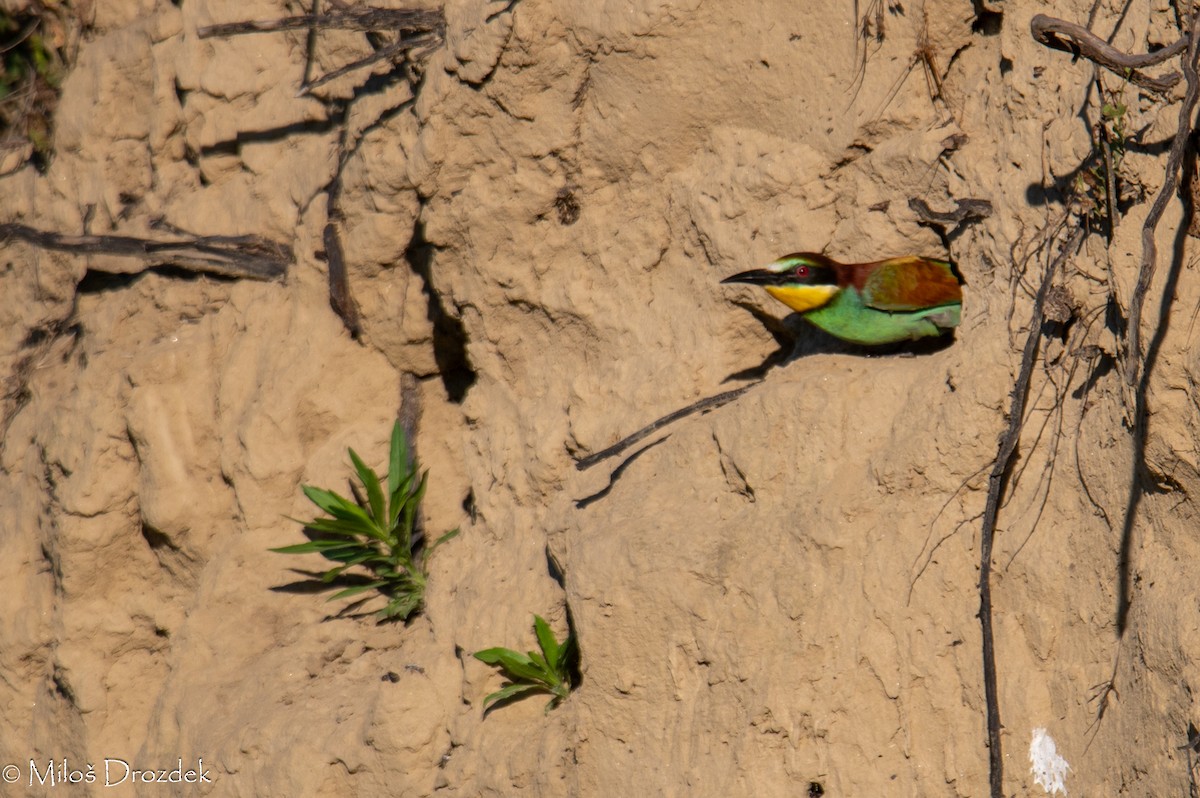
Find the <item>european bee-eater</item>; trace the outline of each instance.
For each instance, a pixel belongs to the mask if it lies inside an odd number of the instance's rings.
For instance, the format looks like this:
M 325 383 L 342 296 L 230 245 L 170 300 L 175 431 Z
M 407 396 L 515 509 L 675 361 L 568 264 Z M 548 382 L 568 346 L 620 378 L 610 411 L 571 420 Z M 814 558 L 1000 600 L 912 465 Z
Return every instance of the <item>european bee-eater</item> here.
M 743 272 L 724 279 L 721 283 L 745 283 L 763 286 L 770 295 L 803 316 L 808 321 L 831 335 L 856 344 L 869 345 L 887 344 L 941 335 L 959 325 L 962 297 L 961 278 L 950 262 L 928 258 L 909 256 L 862 264 L 842 264 L 818 253 L 794 253 L 778 259 L 765 268 Z

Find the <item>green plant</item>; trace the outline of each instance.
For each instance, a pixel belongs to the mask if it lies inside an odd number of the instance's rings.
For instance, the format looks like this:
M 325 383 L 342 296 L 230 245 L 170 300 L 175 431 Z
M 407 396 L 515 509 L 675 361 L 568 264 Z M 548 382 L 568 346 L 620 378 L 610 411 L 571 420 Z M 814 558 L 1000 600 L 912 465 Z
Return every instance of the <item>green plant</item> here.
M 415 459 L 410 459 L 403 429 L 397 421 L 392 430 L 386 488 L 377 474 L 350 448 L 349 454 L 366 496 L 352 483 L 353 502 L 333 492 L 307 485 L 301 486 L 308 499 L 331 517 L 300 522 L 318 536 L 305 543 L 271 549 L 275 552 L 287 554 L 319 553 L 326 558 L 340 564 L 324 573 L 320 580 L 329 584 L 353 566 L 360 566 L 372 574 L 370 582 L 343 589 L 328 600 L 350 597 L 376 589 L 387 598 L 387 605 L 377 613 L 381 620 L 406 619 L 422 606 L 428 577 L 427 560 L 439 545 L 458 534 L 458 528 L 447 532 L 422 551 L 420 535 L 414 535 L 417 510 L 426 490 L 428 471 L 417 477 L 418 467 Z
M 28 141 L 42 164 L 50 155 L 53 112 L 57 104 L 60 85 L 66 72 L 64 53 L 69 21 L 64 9 L 53 3 L 33 2 L 20 14 L 0 10 L 0 152 Z
M 523 693 L 537 691 L 549 693 L 552 697 L 545 709 L 547 713 L 567 697 L 572 688 L 571 673 L 574 658 L 577 652 L 573 633 L 569 633 L 560 645 L 546 620 L 534 615 L 534 629 L 541 651 L 524 654 L 508 648 L 496 647 L 475 652 L 474 657 L 485 663 L 502 669 L 509 683 L 500 690 L 485 697 L 484 702 L 485 711 L 490 703 L 503 701 Z
M 1095 127 L 1092 153 L 1076 175 L 1074 183 L 1074 191 L 1080 207 L 1088 221 L 1094 223 L 1106 223 L 1111 228 L 1115 225 L 1124 174 L 1122 166 L 1127 144 L 1127 106 L 1118 100 L 1115 92 L 1110 101 L 1103 103 L 1100 110 L 1100 120 Z
M 36 16 L 25 22 L 0 10 L 0 99 L 8 95 L 32 74 L 43 80 L 56 89 L 62 80 L 62 65 L 58 54 L 37 31 L 41 22 Z

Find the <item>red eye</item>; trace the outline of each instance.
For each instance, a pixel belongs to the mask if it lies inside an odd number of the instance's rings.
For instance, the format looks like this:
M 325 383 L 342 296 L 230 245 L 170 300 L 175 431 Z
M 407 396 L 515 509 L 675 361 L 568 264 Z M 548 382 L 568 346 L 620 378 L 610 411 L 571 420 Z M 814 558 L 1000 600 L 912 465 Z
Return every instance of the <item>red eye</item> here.
M 805 265 L 801 265 L 796 267 L 794 272 L 796 277 L 805 278 L 809 276 L 809 267 Z

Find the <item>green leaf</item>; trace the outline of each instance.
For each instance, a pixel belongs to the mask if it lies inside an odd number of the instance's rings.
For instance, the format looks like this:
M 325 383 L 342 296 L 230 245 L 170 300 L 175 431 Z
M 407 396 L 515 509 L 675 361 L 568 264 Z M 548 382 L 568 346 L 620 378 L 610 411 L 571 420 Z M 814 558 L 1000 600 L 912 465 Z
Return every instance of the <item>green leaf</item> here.
M 484 702 L 484 708 L 486 709 L 490 703 L 502 701 L 519 694 L 531 691 L 539 691 L 544 689 L 540 685 L 523 683 L 524 684 L 511 684 L 496 692 L 492 693 L 485 697 Z
M 507 653 L 517 654 L 510 649 L 502 647 L 494 647 L 475 652 L 472 656 L 489 665 L 496 665 L 500 663 L 500 654 Z
M 514 665 L 518 668 L 531 668 L 533 664 L 528 656 L 518 651 L 504 647 L 495 647 L 476 652 L 474 656 L 485 663 L 495 665 L 501 665 L 511 670 Z
M 416 472 L 408 471 L 402 473 L 402 477 L 396 492 L 398 501 L 401 506 L 410 499 L 413 491 L 413 484 L 417 476 Z
M 382 529 L 388 527 L 387 518 L 382 489 L 378 475 L 363 462 L 353 449 L 349 449 L 349 454 L 360 480 L 366 489 L 372 518 L 377 526 Z
M 459 535 L 460 529 L 456 528 L 445 533 L 438 538 L 425 549 L 423 561 L 427 563 L 431 554 L 443 543 Z
M 559 648 L 557 640 L 548 623 L 541 616 L 534 615 L 534 622 L 535 633 L 549 672 L 557 674 L 559 659 Z
M 398 419 L 394 423 L 391 435 L 389 451 L 389 459 L 388 482 L 387 488 L 389 497 L 394 497 L 400 484 L 401 478 L 406 469 L 407 463 L 407 453 L 404 432 Z M 391 522 L 394 524 L 394 517 Z
M 542 674 L 542 678 L 549 683 L 556 681 L 552 678 L 553 672 L 550 668 L 545 658 L 541 653 L 530 651 L 527 655 Z
M 359 550 L 353 547 L 351 548 L 333 548 L 321 551 L 321 555 L 333 562 L 341 564 L 341 569 L 344 570 L 355 563 L 349 561 L 358 555 Z
M 385 556 L 381 556 L 381 565 L 378 567 L 381 573 L 385 571 L 397 579 L 411 579 L 411 565 L 405 557 L 390 554 Z
M 330 601 L 362 593 L 367 591 L 376 589 L 388 583 L 385 581 L 378 581 L 367 584 L 351 587 L 340 591 L 326 599 Z
M 409 592 L 395 598 L 382 610 L 378 613 L 379 617 L 386 619 L 397 618 L 405 620 L 421 605 L 422 597 L 419 593 Z
M 307 528 L 316 531 L 350 538 L 371 537 L 370 530 L 363 522 L 356 520 L 352 521 L 329 518 L 319 518 L 306 522 L 300 522 Z
M 395 529 L 399 520 L 401 513 L 407 505 L 411 498 L 411 489 L 415 474 L 411 472 L 405 472 L 397 488 L 393 493 L 390 500 L 389 520 L 390 528 Z
M 414 508 L 422 501 L 427 487 L 428 471 L 422 472 L 420 482 L 418 487 L 412 495 L 411 502 Z
M 341 563 L 345 562 L 351 558 L 356 556 L 363 551 L 362 546 L 355 541 L 349 541 L 333 540 L 328 542 L 335 545 L 322 546 L 319 551 L 320 554 L 328 559 Z M 326 541 L 318 541 L 323 543 Z
M 350 546 L 354 548 L 355 544 L 339 540 L 316 540 L 305 543 L 268 549 L 273 552 L 288 554 L 301 554 L 319 552 L 324 554 L 326 550 L 333 549 L 344 546 Z
M 564 680 L 569 683 L 569 673 L 567 664 L 571 649 L 574 644 L 574 634 L 569 632 L 565 640 L 559 645 L 556 657 L 559 674 Z
M 474 655 L 482 661 L 502 667 L 510 676 L 529 681 L 541 682 L 547 679 L 544 671 L 532 660 L 527 656 L 511 649 L 499 647 L 478 652 Z
M 391 545 L 391 537 L 386 530 L 373 524 L 368 528 L 364 528 L 362 534 L 373 541 L 377 541 L 382 544 L 387 545 Z
M 302 490 L 309 499 L 321 509 L 338 519 L 345 520 L 359 520 L 371 526 L 373 521 L 361 507 L 336 493 L 311 486 L 303 485 Z
M 333 581 L 345 571 L 350 566 L 344 565 L 327 570 L 321 577 L 321 581 L 325 583 L 329 583 Z
M 355 546 L 344 550 L 338 549 L 322 552 L 326 558 L 342 563 L 346 566 L 358 565 L 375 559 L 379 557 L 376 553 L 370 550 L 364 550 L 360 547 Z
M 400 529 L 410 535 L 412 530 L 416 511 L 426 491 L 428 472 L 423 472 L 419 485 L 406 502 L 403 511 Z

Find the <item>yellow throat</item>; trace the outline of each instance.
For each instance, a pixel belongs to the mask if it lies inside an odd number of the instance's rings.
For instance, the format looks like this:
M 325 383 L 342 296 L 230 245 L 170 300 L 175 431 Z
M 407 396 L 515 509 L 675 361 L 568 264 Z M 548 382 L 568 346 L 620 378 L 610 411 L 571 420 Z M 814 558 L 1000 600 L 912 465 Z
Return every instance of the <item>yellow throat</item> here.
M 839 286 L 825 285 L 774 286 L 768 285 L 765 290 L 773 297 L 786 305 L 796 312 L 801 313 L 820 307 L 826 304 L 841 290 Z

